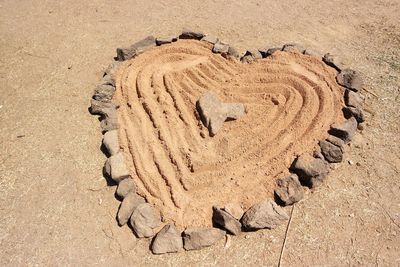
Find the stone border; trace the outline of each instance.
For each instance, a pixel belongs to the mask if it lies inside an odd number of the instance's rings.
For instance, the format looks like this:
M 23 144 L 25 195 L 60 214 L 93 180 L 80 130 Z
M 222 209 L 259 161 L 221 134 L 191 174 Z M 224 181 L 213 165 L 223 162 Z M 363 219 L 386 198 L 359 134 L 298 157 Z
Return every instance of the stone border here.
M 356 132 L 358 125 L 365 120 L 363 110 L 364 97 L 360 93 L 363 85 L 363 81 L 358 72 L 345 67 L 337 57 L 328 53 L 322 56 L 297 44 L 286 44 L 281 48 L 249 49 L 242 57 L 235 48 L 221 41 L 217 37 L 190 30 L 185 30 L 178 36 L 163 37 L 157 38 L 149 36 L 127 48 L 117 48 L 117 55 L 114 62 L 105 70 L 100 84 L 95 88 L 91 103 L 90 112 L 95 115 L 99 115 L 103 134 L 103 147 L 108 158 L 104 166 L 104 175 L 117 185 L 116 194 L 122 201 L 118 211 L 117 218 L 120 226 L 129 223 L 137 237 L 153 237 L 150 248 L 154 254 L 160 254 L 199 249 L 210 246 L 222 238 L 227 234 L 236 235 L 243 231 L 252 231 L 265 228 L 272 229 L 290 218 L 281 206 L 291 205 L 301 200 L 304 194 L 303 186 L 314 188 L 322 184 L 330 170 L 329 164 L 343 161 L 344 144 L 350 142 Z M 228 204 L 223 207 L 213 207 L 213 228 L 189 228 L 180 233 L 173 224 L 167 224 L 162 227 L 162 223 L 160 215 L 153 206 L 146 202 L 144 198 L 137 194 L 134 182 L 130 175 L 120 148 L 118 137 L 118 127 L 117 110 L 119 106 L 113 103 L 112 99 L 116 89 L 115 85 L 114 76 L 121 62 L 135 57 L 150 48 L 174 42 L 180 39 L 195 39 L 213 44 L 212 52 L 221 54 L 225 58 L 233 58 L 247 64 L 255 60 L 271 56 L 276 51 L 289 51 L 294 49 L 306 55 L 320 57 L 324 63 L 338 71 L 336 78 L 337 83 L 345 88 L 343 114 L 347 120 L 341 124 L 333 124 L 328 132 L 330 136 L 325 140 L 320 140 L 318 149 L 311 155 L 301 155 L 296 158 L 289 169 L 291 175 L 277 180 L 275 192 L 275 200 L 267 199 L 244 212 L 239 205 Z

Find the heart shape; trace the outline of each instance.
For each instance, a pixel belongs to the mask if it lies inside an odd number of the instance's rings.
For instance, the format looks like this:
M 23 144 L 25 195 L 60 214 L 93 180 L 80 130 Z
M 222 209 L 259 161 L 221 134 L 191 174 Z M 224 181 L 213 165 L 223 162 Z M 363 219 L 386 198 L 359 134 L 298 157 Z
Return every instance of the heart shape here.
M 315 57 L 293 51 L 277 51 L 267 58 L 256 60 L 248 64 L 213 53 L 211 44 L 195 40 L 181 40 L 169 44 L 152 48 L 130 60 L 123 63 L 115 77 L 116 90 L 114 98 L 119 104 L 118 113 L 120 145 L 124 154 L 130 173 L 135 182 L 139 194 L 143 196 L 161 212 L 163 219 L 182 227 L 191 226 L 211 226 L 212 205 L 223 205 L 227 203 L 238 203 L 245 209 L 273 195 L 276 179 L 289 174 L 288 169 L 296 156 L 305 153 L 313 153 L 319 141 L 325 139 L 331 124 L 342 121 L 343 90 L 335 81 L 336 71 Z M 210 138 L 196 111 L 196 101 L 208 90 L 213 90 L 223 102 L 243 103 L 248 113 L 238 120 L 226 122 L 216 136 Z

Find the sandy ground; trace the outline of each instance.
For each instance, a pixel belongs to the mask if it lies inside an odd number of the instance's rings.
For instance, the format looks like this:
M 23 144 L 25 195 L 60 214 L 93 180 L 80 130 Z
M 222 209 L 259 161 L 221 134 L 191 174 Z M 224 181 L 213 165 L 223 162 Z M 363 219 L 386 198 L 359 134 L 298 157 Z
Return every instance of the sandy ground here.
M 119 203 L 114 197 L 114 188 L 107 187 L 101 171 L 105 159 L 99 148 L 101 137 L 99 121 L 87 112 L 90 97 L 103 69 L 110 63 L 118 46 L 126 46 L 148 34 L 161 35 L 178 33 L 184 26 L 197 27 L 241 48 L 272 46 L 294 41 L 321 51 L 328 51 L 343 55 L 349 65 L 358 68 L 365 76 L 367 88 L 372 94 L 365 91 L 368 123 L 363 133 L 358 135 L 346 154 L 346 160 L 330 175 L 327 183 L 295 206 L 281 266 L 323 265 L 328 266 L 400 266 L 400 183 L 399 90 L 400 76 L 400 2 L 371 0 L 363 1 L 302 1 L 298 3 L 286 0 L 278 1 L 123 1 L 102 1 L 60 1 L 0 1 L 0 18 L 0 91 L 0 266 L 35 266 L 39 265 L 68 266 L 118 265 L 147 266 L 214 266 L 272 266 L 277 265 L 286 229 L 284 225 L 273 231 L 261 231 L 233 238 L 230 248 L 224 248 L 223 242 L 209 249 L 172 255 L 154 256 L 148 251 L 148 241 L 135 239 L 129 228 L 116 226 L 115 216 Z

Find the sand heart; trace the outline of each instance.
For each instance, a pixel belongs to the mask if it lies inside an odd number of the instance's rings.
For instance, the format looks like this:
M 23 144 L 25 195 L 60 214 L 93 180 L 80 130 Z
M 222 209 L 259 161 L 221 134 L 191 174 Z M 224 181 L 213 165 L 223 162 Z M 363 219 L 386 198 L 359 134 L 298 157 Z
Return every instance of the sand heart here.
M 318 58 L 298 53 L 294 50 L 286 52 L 278 51 L 268 58 L 256 60 L 248 64 L 213 53 L 211 44 L 194 40 L 181 40 L 153 48 L 123 63 L 116 76 L 116 92 L 114 98 L 119 104 L 118 114 L 120 143 L 131 175 L 137 186 L 138 192 L 159 209 L 165 221 L 175 222 L 179 226 L 211 226 L 212 206 L 238 202 L 245 209 L 273 195 L 276 179 L 289 174 L 288 168 L 296 156 L 303 153 L 311 153 L 326 136 L 331 124 L 342 121 L 343 89 L 335 82 L 336 70 L 326 65 Z M 243 103 L 246 107 L 247 114 L 238 120 L 225 122 L 216 136 L 210 137 L 196 110 L 196 101 L 211 88 L 223 103 Z

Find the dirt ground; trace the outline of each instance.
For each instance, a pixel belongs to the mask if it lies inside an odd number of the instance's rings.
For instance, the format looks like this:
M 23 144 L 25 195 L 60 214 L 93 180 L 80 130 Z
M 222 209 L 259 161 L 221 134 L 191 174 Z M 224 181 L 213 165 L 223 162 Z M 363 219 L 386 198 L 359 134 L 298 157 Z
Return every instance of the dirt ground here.
M 204 250 L 170 255 L 154 256 L 148 251 L 149 241 L 136 239 L 128 227 L 118 227 L 115 216 L 119 203 L 114 196 L 115 187 L 107 187 L 101 172 L 105 157 L 100 150 L 101 135 L 99 121 L 87 111 L 93 88 L 99 82 L 103 69 L 112 61 L 116 47 L 128 45 L 150 34 L 157 36 L 179 33 L 183 27 L 197 28 L 217 36 L 241 49 L 280 45 L 294 41 L 317 50 L 342 55 L 350 66 L 363 72 L 366 83 L 367 126 L 347 150 L 345 161 L 331 173 L 326 184 L 307 196 L 305 200 L 295 205 L 282 260 L 282 266 L 400 266 L 400 104 L 400 2 L 387 0 L 345 1 L 262 1 L 258 0 L 242 1 L 165 1 L 4 1 L 0 2 L 0 149 L 0 266 L 119 266 L 123 265 L 138 266 L 277 266 L 286 230 L 285 224 L 273 231 L 266 230 L 233 237 L 230 247 L 225 248 L 223 242 Z

